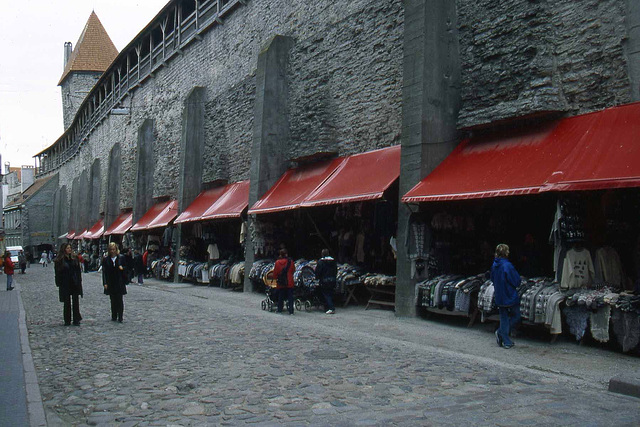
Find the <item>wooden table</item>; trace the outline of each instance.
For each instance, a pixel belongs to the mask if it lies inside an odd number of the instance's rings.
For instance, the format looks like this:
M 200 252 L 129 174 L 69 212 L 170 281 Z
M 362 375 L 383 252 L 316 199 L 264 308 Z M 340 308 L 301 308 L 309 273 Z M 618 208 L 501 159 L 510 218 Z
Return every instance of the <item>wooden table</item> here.
M 395 308 L 395 286 L 375 286 L 369 285 L 365 288 L 370 292 L 371 296 L 365 308 L 366 311 L 372 304 L 384 306 L 390 306 Z

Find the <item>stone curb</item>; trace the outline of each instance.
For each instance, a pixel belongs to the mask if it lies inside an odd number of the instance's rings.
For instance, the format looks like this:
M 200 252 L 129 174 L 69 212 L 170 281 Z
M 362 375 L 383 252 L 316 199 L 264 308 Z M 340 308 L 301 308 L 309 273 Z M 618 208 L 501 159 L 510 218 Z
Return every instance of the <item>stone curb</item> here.
M 26 321 L 26 316 L 20 292 L 20 286 L 17 286 L 15 290 L 18 294 L 19 314 L 18 319 L 18 323 L 25 380 L 27 403 L 27 409 L 30 427 L 43 426 L 47 425 L 41 394 L 31 352 Z
M 610 379 L 608 391 L 612 392 L 622 394 L 634 397 L 640 398 L 640 371 L 633 373 L 627 373 L 619 375 Z

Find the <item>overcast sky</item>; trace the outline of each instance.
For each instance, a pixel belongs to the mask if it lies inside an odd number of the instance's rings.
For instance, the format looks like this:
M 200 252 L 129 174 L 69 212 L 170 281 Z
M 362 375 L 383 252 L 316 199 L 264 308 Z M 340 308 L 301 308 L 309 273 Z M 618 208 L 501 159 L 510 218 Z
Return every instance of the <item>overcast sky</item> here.
M 63 70 L 63 46 L 66 41 L 71 41 L 74 47 L 92 11 L 96 13 L 118 50 L 122 50 L 162 8 L 169 0 L 0 0 L 0 152 L 3 164 L 8 161 L 14 166 L 35 164 L 32 156 L 53 143 L 64 132 L 60 89 L 57 85 Z

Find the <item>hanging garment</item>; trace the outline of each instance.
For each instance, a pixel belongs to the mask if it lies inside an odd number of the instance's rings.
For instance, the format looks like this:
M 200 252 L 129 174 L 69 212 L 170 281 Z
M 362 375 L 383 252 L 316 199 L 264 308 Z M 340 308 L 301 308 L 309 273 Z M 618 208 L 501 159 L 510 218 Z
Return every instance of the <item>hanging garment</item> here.
M 609 342 L 609 321 L 610 317 L 611 309 L 610 305 L 604 305 L 595 312 L 590 312 L 590 317 L 591 333 L 594 339 L 600 342 Z
M 620 287 L 623 283 L 623 277 L 622 264 L 619 256 L 616 250 L 609 246 L 600 248 L 596 252 L 595 277 L 600 281 Z
M 215 260 L 220 258 L 220 256 L 217 244 L 209 244 L 208 247 L 207 252 L 209 255 L 209 259 L 211 260 Z
M 587 249 L 583 248 L 579 249 L 574 248 L 568 251 L 564 260 L 563 267 L 561 287 L 563 289 L 569 289 L 582 287 L 593 283 L 595 276 L 595 272 L 590 253 Z
M 550 296 L 547 305 L 546 310 L 545 325 L 550 328 L 550 334 L 555 335 L 562 333 L 562 319 L 560 307 L 560 304 L 564 301 L 565 297 L 562 293 L 558 291 Z
M 623 352 L 628 352 L 637 346 L 640 341 L 640 316 L 634 312 L 626 312 L 617 308 L 612 311 L 611 320 L 613 324 L 613 330 L 617 340 L 621 344 Z
M 588 310 L 583 306 L 573 306 L 569 307 L 565 307 L 563 311 L 566 321 L 569 326 L 569 332 L 575 336 L 577 341 L 582 339 L 586 331 L 589 314 Z

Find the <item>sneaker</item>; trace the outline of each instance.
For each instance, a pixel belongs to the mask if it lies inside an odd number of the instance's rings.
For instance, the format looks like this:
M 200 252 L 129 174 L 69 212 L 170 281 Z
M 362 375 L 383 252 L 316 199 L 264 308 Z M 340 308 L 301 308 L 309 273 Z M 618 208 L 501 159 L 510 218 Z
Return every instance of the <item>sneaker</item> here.
M 502 339 L 499 334 L 499 330 L 497 329 L 496 328 L 495 333 L 497 345 L 501 347 L 503 346 L 503 342 Z
M 327 309 L 326 314 L 335 314 L 335 310 L 328 310 Z
M 509 345 L 503 345 L 503 348 L 508 349 L 509 349 L 515 346 L 515 344 L 511 344 Z

